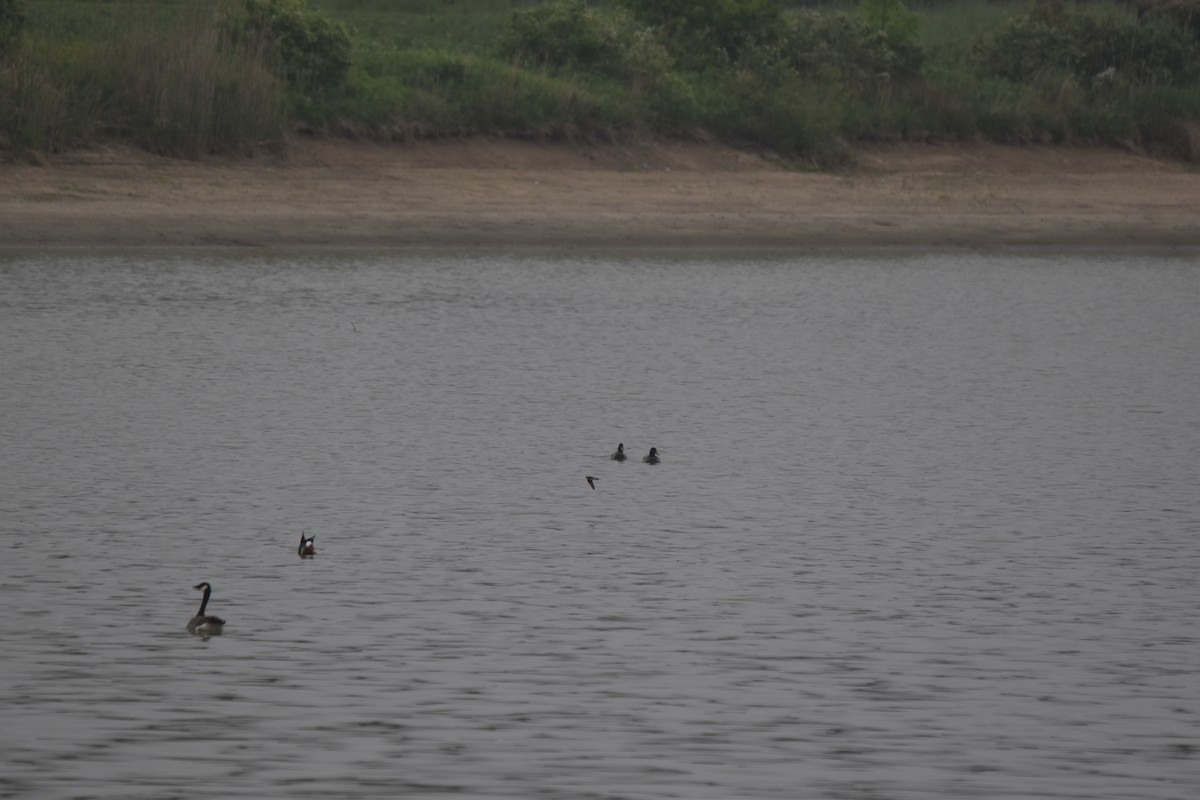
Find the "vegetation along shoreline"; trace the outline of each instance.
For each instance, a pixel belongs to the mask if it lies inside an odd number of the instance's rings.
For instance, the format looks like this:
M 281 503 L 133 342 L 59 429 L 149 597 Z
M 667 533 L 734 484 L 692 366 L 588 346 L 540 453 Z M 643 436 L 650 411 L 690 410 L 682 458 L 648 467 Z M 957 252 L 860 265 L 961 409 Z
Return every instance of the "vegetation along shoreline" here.
M 296 130 L 390 142 L 479 136 L 593 142 L 653 138 L 715 142 L 777 157 L 787 163 L 837 168 L 850 163 L 858 146 L 874 142 L 965 142 L 1086 144 L 1130 148 L 1172 158 L 1197 159 L 1200 140 L 1200 0 L 1017 3 L 968 0 L 793 2 L 782 0 L 462 0 L 451 5 L 418 0 L 55 0 L 0 0 L 0 151 L 11 160 L 34 160 L 107 142 L 124 142 L 157 154 L 187 158 L 283 151 Z

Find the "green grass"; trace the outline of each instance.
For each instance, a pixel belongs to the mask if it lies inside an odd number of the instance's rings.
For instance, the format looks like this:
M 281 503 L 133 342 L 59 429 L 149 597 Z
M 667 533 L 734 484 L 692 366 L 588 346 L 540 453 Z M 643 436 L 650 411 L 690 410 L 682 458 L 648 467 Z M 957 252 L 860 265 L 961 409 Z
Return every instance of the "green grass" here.
M 940 65 L 952 65 L 960 69 L 969 68 L 973 53 L 974 43 L 982 33 L 995 29 L 1012 10 L 1012 5 L 978 0 L 961 0 L 951 5 L 940 3 L 924 11 L 921 32 L 921 45 L 931 62 Z
M 854 140 L 938 138 L 1107 143 L 1169 149 L 1181 122 L 1200 119 L 1200 80 L 1138 79 L 1121 70 L 1105 83 L 1093 82 L 1094 57 L 1083 75 L 1046 71 L 1021 80 L 1001 78 L 980 55 L 982 43 L 1030 5 L 980 0 L 914 0 L 907 5 L 922 17 L 916 41 L 924 63 L 914 77 L 882 75 L 877 43 L 847 39 L 824 51 L 868 66 L 817 64 L 793 57 L 779 41 L 744 40 L 735 54 L 718 55 L 701 33 L 682 41 L 667 40 L 635 19 L 614 17 L 617 3 L 595 3 L 573 32 L 582 44 L 605 41 L 604 62 L 589 63 L 573 57 L 540 60 L 522 48 L 517 56 L 504 36 L 513 12 L 541 5 L 533 0 L 309 0 L 308 7 L 345 26 L 351 41 L 351 66 L 343 84 L 317 92 L 288 85 L 264 49 L 231 34 L 244 0 L 41 0 L 28 4 L 28 21 L 16 49 L 0 54 L 0 151 L 52 151 L 117 137 L 159 152 L 189 157 L 280 147 L 294 126 L 392 139 L 470 135 L 612 137 L 647 133 L 670 137 L 704 132 L 728 142 L 824 165 L 843 163 Z M 1126 6 L 1105 2 L 1084 4 L 1093 13 L 1134 24 Z M 855 2 L 794 4 L 826 14 L 853 13 Z
M 530 3 L 517 0 L 310 0 L 310 7 L 321 10 L 349 26 L 356 42 L 384 45 L 402 49 L 435 50 L 453 53 L 466 53 L 483 56 L 494 55 L 498 32 L 506 23 L 513 9 L 527 7 Z
M 134 4 L 52 1 L 33 6 L 22 41 L 7 57 L 0 78 L 0 131 L 11 151 L 54 151 L 112 137 L 129 140 L 155 151 L 192 158 L 215 152 L 235 153 L 282 145 L 286 126 L 283 85 L 266 70 L 258 54 L 227 39 L 210 8 L 188 3 Z

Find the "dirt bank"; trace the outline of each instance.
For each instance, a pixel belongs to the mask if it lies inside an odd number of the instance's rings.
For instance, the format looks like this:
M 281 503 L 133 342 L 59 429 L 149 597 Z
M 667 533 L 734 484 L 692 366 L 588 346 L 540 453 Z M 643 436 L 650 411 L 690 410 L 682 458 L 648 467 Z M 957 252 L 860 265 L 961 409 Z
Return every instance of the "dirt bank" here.
M 356 141 L 297 141 L 285 159 L 181 161 L 156 157 L 130 148 L 113 147 L 56 157 L 46 166 L 0 164 L 0 245 L 15 247 L 256 246 L 260 247 L 701 248 L 740 249 L 1152 248 L 1200 250 L 1200 171 L 1186 165 L 1110 150 L 1048 147 L 898 145 L 861 150 L 857 169 L 835 174 L 798 171 L 725 147 L 695 144 L 662 144 L 586 146 L 503 141 L 428 142 L 390 147 Z

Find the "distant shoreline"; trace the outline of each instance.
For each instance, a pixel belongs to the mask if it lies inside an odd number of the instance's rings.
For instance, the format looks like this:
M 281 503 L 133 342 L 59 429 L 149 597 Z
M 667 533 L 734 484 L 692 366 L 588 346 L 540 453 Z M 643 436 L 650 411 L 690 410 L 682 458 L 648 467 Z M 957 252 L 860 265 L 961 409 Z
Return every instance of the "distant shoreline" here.
M 41 166 L 0 164 L 0 248 L 216 248 L 432 250 L 710 251 L 717 253 L 1026 250 L 1200 252 L 1200 171 L 1195 166 L 1106 149 L 980 145 L 895 145 L 859 150 L 859 167 L 839 174 L 790 170 L 755 155 L 718 146 L 680 143 L 572 146 L 488 139 L 386 146 L 345 140 L 297 141 L 285 159 L 177 161 L 120 146 L 69 154 Z

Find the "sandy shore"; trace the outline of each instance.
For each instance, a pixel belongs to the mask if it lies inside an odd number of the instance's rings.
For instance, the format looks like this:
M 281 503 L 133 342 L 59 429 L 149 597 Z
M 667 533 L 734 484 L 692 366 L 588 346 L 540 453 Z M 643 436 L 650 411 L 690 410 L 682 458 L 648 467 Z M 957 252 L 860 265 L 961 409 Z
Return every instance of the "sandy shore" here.
M 787 249 L 1119 248 L 1200 251 L 1200 169 L 1111 150 L 1039 147 L 900 145 L 861 150 L 859 167 L 838 175 L 785 169 L 755 155 L 701 144 L 565 145 L 499 141 L 434 142 L 389 146 L 358 142 L 309 140 L 296 143 L 285 159 L 177 161 L 118 147 L 55 157 L 47 166 L 0 164 L 0 247 L 403 247 L 603 249 L 650 248 Z

